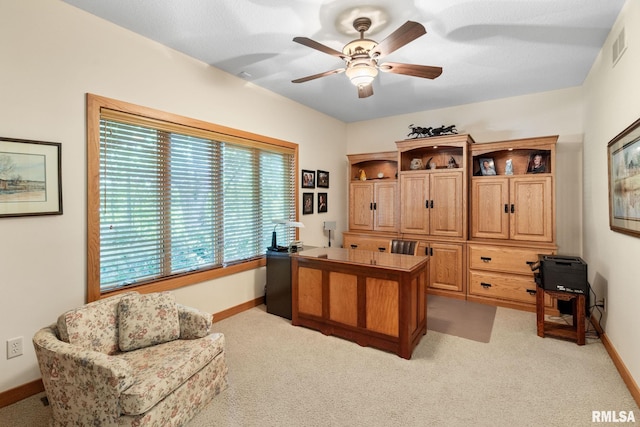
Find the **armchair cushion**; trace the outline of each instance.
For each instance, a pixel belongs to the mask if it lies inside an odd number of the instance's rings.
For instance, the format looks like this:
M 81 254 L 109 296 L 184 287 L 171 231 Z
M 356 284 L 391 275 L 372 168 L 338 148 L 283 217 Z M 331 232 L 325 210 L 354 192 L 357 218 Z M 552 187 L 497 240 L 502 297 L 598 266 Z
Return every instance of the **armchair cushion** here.
M 180 324 L 180 339 L 195 339 L 204 337 L 210 334 L 211 324 L 212 326 L 213 317 L 211 314 L 204 312 L 192 307 L 188 307 L 180 304 L 178 304 L 178 312 Z
M 160 293 L 127 295 L 121 298 L 118 306 L 119 338 L 119 347 L 121 351 L 129 351 L 160 344 L 175 340 L 180 337 L 180 326 L 177 306 L 174 295 L 166 291 Z
M 118 295 L 93 302 L 68 311 L 58 317 L 57 323 L 59 336 L 62 341 L 90 350 L 112 355 L 119 352 L 118 329 L 118 305 L 121 298 L 130 295 L 137 295 L 137 291 Z
M 162 345 L 152 346 L 134 351 L 123 353 L 118 357 L 128 362 L 135 372 L 135 384 L 123 391 L 120 401 L 122 413 L 128 415 L 136 415 L 144 413 L 154 406 L 162 399 L 178 388 L 224 351 L 225 340 L 223 334 L 215 333 L 199 340 L 176 340 Z

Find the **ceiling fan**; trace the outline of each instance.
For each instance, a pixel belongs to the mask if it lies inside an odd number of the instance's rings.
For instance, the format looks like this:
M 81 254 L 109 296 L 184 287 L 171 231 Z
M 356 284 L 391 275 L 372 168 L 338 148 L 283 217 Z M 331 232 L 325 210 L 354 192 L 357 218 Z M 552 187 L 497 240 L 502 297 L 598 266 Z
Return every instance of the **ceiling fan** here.
M 442 72 L 442 67 L 387 62 L 379 64 L 380 59 L 421 36 L 427 33 L 424 26 L 416 22 L 408 21 L 397 29 L 380 43 L 373 40 L 364 38 L 364 32 L 371 27 L 371 20 L 366 17 L 361 17 L 354 20 L 353 26 L 360 34 L 360 38 L 347 43 L 340 52 L 320 43 L 305 37 L 295 37 L 293 41 L 336 57 L 345 61 L 345 67 L 292 80 L 293 83 L 300 83 L 326 76 L 344 72 L 350 80 L 357 88 L 359 98 L 365 98 L 373 95 L 372 83 L 379 71 L 431 79 L 437 78 Z

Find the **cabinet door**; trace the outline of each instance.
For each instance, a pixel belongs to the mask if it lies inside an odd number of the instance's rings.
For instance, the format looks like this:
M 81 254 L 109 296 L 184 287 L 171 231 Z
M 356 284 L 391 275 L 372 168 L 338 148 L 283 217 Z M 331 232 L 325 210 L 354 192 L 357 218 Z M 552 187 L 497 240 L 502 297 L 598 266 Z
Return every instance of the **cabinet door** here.
M 397 182 L 375 182 L 374 187 L 374 230 L 381 231 L 388 231 L 392 232 L 397 231 L 397 196 Z
M 509 193 L 508 178 L 493 178 L 481 177 L 483 178 L 472 179 L 471 190 L 471 238 L 484 238 L 509 239 Z
M 400 175 L 401 194 L 400 211 L 400 228 L 402 233 L 408 233 L 429 234 L 429 209 L 427 205 L 429 202 L 429 174 L 413 174 L 411 175 Z
M 535 176 L 531 177 L 516 177 L 511 179 L 510 188 L 511 213 L 510 218 L 511 239 L 544 242 L 551 242 L 553 234 L 553 210 L 552 191 L 552 182 L 550 176 Z
M 351 183 L 350 186 L 349 213 L 349 230 L 373 230 L 374 221 L 373 200 L 373 183 L 361 182 L 363 183 Z
M 461 172 L 452 172 L 450 173 L 437 173 L 431 175 L 430 185 L 429 234 L 435 236 L 458 237 L 462 237 L 463 233 L 463 191 L 462 180 L 463 176 Z
M 463 292 L 463 246 L 460 244 L 452 244 L 436 242 L 431 242 L 429 253 L 431 257 L 429 261 L 429 288 Z

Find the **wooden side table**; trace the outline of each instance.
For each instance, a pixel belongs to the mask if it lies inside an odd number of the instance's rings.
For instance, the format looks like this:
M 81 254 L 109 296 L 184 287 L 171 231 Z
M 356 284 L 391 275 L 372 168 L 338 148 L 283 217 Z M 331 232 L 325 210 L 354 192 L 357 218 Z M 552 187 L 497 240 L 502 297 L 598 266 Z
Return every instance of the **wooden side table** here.
M 579 345 L 585 345 L 585 294 L 576 294 L 558 291 L 553 291 L 547 290 L 538 286 L 536 294 L 537 335 L 543 338 L 547 336 L 575 341 Z M 544 297 L 545 293 L 558 300 L 568 301 L 572 301 L 573 309 L 573 325 L 564 324 L 547 321 L 544 319 L 545 314 Z

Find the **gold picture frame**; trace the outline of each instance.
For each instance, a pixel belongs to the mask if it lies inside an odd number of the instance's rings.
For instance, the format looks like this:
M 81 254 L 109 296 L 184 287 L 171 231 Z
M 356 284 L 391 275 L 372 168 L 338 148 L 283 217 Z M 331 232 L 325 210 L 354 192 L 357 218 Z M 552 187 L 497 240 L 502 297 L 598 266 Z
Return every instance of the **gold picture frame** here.
M 640 119 L 638 119 L 609 142 L 607 146 L 608 160 L 609 204 L 609 219 L 611 230 L 633 236 L 640 237 Z

